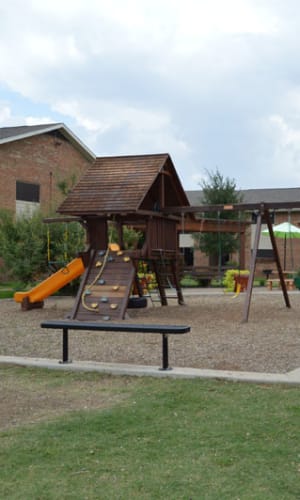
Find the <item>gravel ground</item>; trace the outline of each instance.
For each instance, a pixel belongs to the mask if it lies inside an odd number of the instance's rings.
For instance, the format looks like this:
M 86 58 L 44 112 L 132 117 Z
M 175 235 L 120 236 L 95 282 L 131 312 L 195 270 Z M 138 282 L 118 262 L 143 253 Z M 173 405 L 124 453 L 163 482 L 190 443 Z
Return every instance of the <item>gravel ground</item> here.
M 135 323 L 185 324 L 191 325 L 191 333 L 176 337 L 170 335 L 169 346 L 170 365 L 188 367 L 280 373 L 287 372 L 300 367 L 300 292 L 290 293 L 291 309 L 286 308 L 282 294 L 275 292 L 253 293 L 248 324 L 241 324 L 243 313 L 245 293 L 234 298 L 229 294 L 203 294 L 184 298 L 187 305 L 179 306 L 174 299 L 167 308 L 150 303 L 146 309 L 129 310 L 128 316 L 124 321 Z M 40 328 L 40 321 L 47 319 L 63 319 L 71 310 L 74 299 L 67 297 L 51 297 L 45 301 L 44 308 L 27 311 L 22 311 L 19 304 L 10 299 L 0 301 L 0 354 L 10 356 L 22 356 L 61 359 L 61 333 L 54 330 L 45 330 Z M 131 363 L 150 365 L 161 365 L 161 339 L 159 335 L 117 334 L 73 331 L 70 336 L 70 357 L 74 359 L 104 362 Z

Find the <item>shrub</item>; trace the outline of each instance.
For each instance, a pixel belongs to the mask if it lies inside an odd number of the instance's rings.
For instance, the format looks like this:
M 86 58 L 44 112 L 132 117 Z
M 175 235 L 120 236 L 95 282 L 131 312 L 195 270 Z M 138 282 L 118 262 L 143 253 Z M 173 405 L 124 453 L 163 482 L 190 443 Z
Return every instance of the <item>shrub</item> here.
M 65 225 L 61 223 L 56 223 L 51 226 L 51 239 L 48 243 L 47 230 L 47 226 L 43 221 L 43 214 L 37 210 L 32 217 L 25 216 L 19 217 L 15 220 L 13 214 L 7 211 L 0 211 L 0 255 L 3 261 L 4 269 L 9 275 L 10 279 L 18 280 L 24 283 L 34 282 L 40 279 L 49 273 L 48 264 L 48 258 L 51 254 L 51 260 L 58 261 L 63 265 L 67 263 L 65 259 L 71 260 L 79 251 L 83 249 L 84 237 L 84 230 L 75 222 L 68 224 L 68 238 L 66 238 L 66 232 Z

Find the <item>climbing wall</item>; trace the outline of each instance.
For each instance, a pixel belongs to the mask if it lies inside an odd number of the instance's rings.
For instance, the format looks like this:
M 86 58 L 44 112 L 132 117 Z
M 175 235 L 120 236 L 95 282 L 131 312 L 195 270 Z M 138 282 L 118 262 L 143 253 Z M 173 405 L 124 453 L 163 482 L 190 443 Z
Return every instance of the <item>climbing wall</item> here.
M 82 321 L 112 321 L 124 318 L 135 275 L 135 268 L 130 258 L 125 251 L 115 250 L 97 250 L 92 257 L 88 267 L 83 278 L 75 306 L 71 316 L 74 319 Z

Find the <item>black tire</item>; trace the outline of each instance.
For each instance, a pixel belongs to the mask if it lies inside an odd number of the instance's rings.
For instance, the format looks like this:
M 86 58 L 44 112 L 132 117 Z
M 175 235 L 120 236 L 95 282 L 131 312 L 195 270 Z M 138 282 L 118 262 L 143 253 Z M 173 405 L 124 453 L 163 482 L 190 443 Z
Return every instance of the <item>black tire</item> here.
M 143 308 L 147 307 L 147 298 L 145 297 L 130 297 L 128 303 L 127 308 Z

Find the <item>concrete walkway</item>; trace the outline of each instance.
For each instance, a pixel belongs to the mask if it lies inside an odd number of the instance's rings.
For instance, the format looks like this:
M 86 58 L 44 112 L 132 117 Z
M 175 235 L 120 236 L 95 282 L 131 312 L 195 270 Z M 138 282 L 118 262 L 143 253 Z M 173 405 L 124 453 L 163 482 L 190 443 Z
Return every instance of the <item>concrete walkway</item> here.
M 104 363 L 76 361 L 71 363 L 63 364 L 57 360 L 41 358 L 18 357 L 10 356 L 0 356 L 0 364 L 11 364 L 21 366 L 37 367 L 41 368 L 61 370 L 90 371 L 115 375 L 140 376 L 183 378 L 196 378 L 222 380 L 237 382 L 247 382 L 269 384 L 279 384 L 300 385 L 300 368 L 284 374 L 278 373 L 267 373 L 217 370 L 176 367 L 169 370 L 163 371 L 156 366 L 148 366 L 125 364 Z

